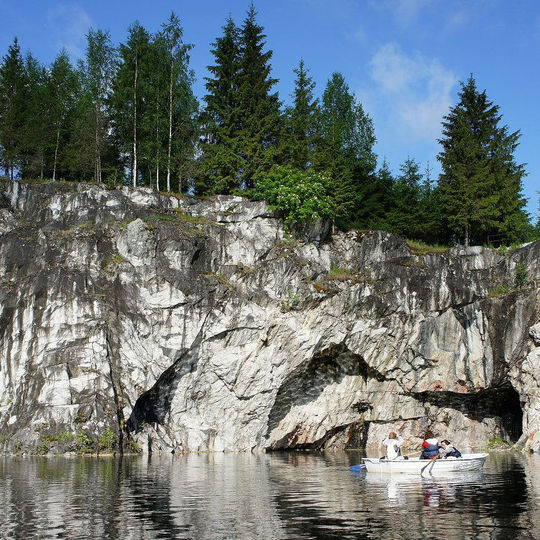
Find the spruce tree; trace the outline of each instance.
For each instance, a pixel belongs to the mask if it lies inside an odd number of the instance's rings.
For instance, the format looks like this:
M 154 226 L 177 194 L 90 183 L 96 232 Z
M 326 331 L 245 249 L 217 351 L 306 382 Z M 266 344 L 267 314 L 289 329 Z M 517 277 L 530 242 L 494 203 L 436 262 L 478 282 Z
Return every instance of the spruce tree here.
M 267 171 L 273 165 L 277 151 L 278 138 L 280 131 L 280 105 L 277 92 L 272 94 L 272 88 L 278 80 L 271 77 L 270 60 L 273 54 L 271 50 L 264 51 L 265 43 L 263 29 L 256 21 L 256 12 L 252 3 L 240 31 L 240 59 L 238 92 L 239 106 L 239 128 L 236 146 L 240 153 L 240 176 L 242 188 L 251 189 L 255 186 L 257 176 Z
M 24 64 L 17 38 L 15 38 L 13 44 L 9 46 L 8 51 L 0 66 L 0 157 L 7 177 L 13 180 L 16 168 L 19 164 L 21 153 L 24 128 L 25 108 L 25 81 Z
M 342 74 L 335 72 L 328 82 L 323 94 L 320 118 L 320 136 L 315 156 L 315 165 L 318 170 L 326 171 L 331 177 L 333 184 L 333 191 L 336 203 L 336 216 L 341 226 L 348 227 L 353 222 L 365 195 L 364 190 L 366 183 L 376 167 L 376 157 L 372 149 L 376 141 L 372 121 L 351 93 Z
M 524 165 L 516 163 L 514 155 L 520 135 L 519 131 L 510 133 L 507 126 L 500 126 L 501 117 L 498 106 L 488 99 L 485 91 L 479 93 L 472 75 L 466 83 L 461 83 L 458 104 L 443 118 L 443 137 L 439 140 L 443 150 L 438 156 L 443 170 L 439 180 L 439 186 L 444 215 L 450 234 L 464 241 L 466 246 L 471 242 L 485 242 L 489 234 L 500 233 L 507 235 L 508 239 L 519 239 L 527 225 L 527 216 L 523 210 L 525 203 L 522 193 L 522 180 L 525 175 Z
M 393 189 L 393 203 L 392 208 L 388 217 L 392 232 L 405 237 L 419 239 L 421 235 L 420 216 L 420 193 L 422 177 L 419 164 L 412 158 L 408 157 L 400 167 L 401 174 L 398 176 Z
M 207 67 L 212 77 L 205 77 L 207 93 L 204 98 L 206 105 L 201 115 L 201 144 L 203 153 L 202 162 L 202 181 L 195 187 L 198 193 L 212 192 L 228 194 L 240 187 L 239 173 L 240 169 L 240 153 L 238 145 L 239 129 L 239 102 L 238 95 L 240 62 L 239 53 L 239 31 L 230 16 L 223 28 L 223 35 L 215 40 L 211 51 L 215 59 L 215 64 Z
M 51 144 L 52 126 L 50 119 L 50 97 L 47 92 L 48 73 L 44 66 L 30 53 L 26 55 L 24 66 L 24 84 L 23 97 L 24 101 L 23 122 L 20 144 L 20 154 L 19 165 L 21 178 L 44 178 L 46 166 L 46 159 Z
M 289 165 L 301 170 L 305 170 L 312 165 L 315 148 L 316 138 L 318 134 L 318 118 L 319 110 L 318 101 L 313 94 L 315 84 L 309 75 L 303 60 L 300 60 L 299 67 L 293 70 L 296 75 L 293 97 L 293 105 L 286 109 L 286 117 L 281 144 L 282 160 Z

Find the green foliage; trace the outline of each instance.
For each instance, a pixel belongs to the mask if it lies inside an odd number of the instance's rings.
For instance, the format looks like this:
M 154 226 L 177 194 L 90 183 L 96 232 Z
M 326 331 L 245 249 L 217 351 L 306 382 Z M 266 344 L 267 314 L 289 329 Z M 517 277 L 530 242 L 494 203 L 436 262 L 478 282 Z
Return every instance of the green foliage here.
M 26 107 L 26 80 L 24 64 L 17 38 L 15 38 L 13 44 L 9 46 L 8 51 L 0 66 L 0 161 L 4 165 L 7 177 L 13 181 L 15 174 L 15 169 L 19 164 L 23 151 L 23 143 L 25 127 Z
M 280 305 L 280 312 L 285 313 L 295 309 L 298 304 L 300 300 L 299 296 L 289 287 L 287 287 L 284 292 L 281 298 Z
M 499 437 L 495 437 L 491 439 L 490 439 L 487 445 L 488 450 L 489 449 L 506 449 L 510 447 L 511 447 L 511 443 Z
M 450 249 L 449 247 L 437 245 L 430 245 L 420 241 L 407 240 L 407 244 L 412 252 L 416 255 L 442 254 L 448 253 Z
M 75 444 L 77 451 L 83 453 L 87 453 L 92 452 L 93 448 L 93 443 L 91 439 L 88 434 L 81 430 L 77 432 L 75 440 Z
M 493 289 L 489 291 L 489 297 L 492 298 L 496 298 L 502 296 L 504 296 L 512 292 L 513 292 L 512 288 L 510 287 L 506 284 L 500 284 Z
M 101 261 L 101 265 L 102 269 L 105 269 L 111 266 L 118 265 L 119 265 L 123 263 L 127 260 L 118 253 L 114 253 L 112 254 L 106 258 Z
M 254 198 L 266 200 L 272 208 L 277 210 L 283 215 L 285 228 L 288 232 L 293 224 L 311 222 L 317 219 L 331 219 L 333 215 L 333 200 L 328 194 L 328 180 L 326 176 L 312 171 L 301 171 L 286 167 L 276 166 L 267 174 L 259 179 L 254 192 Z
M 228 289 L 230 289 L 234 287 L 231 283 L 223 274 L 215 272 L 204 273 L 205 278 L 214 279 L 220 283 Z
M 523 263 L 518 263 L 516 267 L 515 280 L 515 287 L 520 288 L 525 287 L 528 281 L 528 271 L 527 266 Z
M 113 431 L 108 427 L 103 434 L 99 437 L 98 442 L 98 447 L 99 451 L 106 451 L 110 452 L 114 449 L 116 442 L 116 437 Z
M 195 190 L 199 194 L 211 192 L 229 194 L 235 189 L 240 188 L 240 157 L 238 148 L 239 106 L 238 90 L 240 67 L 240 42 L 239 31 L 230 16 L 223 29 L 223 36 L 216 39 L 211 51 L 215 59 L 215 65 L 207 67 L 212 76 L 205 78 L 207 93 L 204 98 L 206 104 L 200 119 L 202 130 L 201 146 L 203 151 L 202 168 L 204 179 L 199 179 L 195 186 Z
M 36 447 L 35 452 L 38 454 L 46 454 L 50 451 L 51 445 L 51 441 L 47 439 L 43 439 Z
M 313 95 L 315 84 L 309 75 L 303 60 L 300 60 L 299 67 L 293 71 L 296 75 L 293 97 L 294 101 L 292 106 L 286 108 L 284 125 L 281 136 L 280 152 L 283 163 L 299 170 L 306 170 L 313 162 L 315 149 L 319 133 L 319 127 L 318 123 L 320 111 L 318 101 Z
M 466 246 L 472 241 L 478 242 L 488 234 L 503 233 L 514 240 L 522 237 L 527 226 L 527 217 L 523 210 L 525 200 L 522 195 L 522 179 L 525 174 L 524 166 L 516 163 L 514 156 L 520 135 L 519 131 L 509 133 L 507 126 L 500 126 L 500 108 L 487 99 L 486 92 L 477 91 L 475 79 L 471 76 L 466 83 L 462 83 L 462 88 L 459 94 L 460 101 L 443 119 L 443 138 L 439 141 L 444 149 L 438 156 L 443 170 L 439 183 L 444 216 L 451 234 L 463 239 Z
M 373 147 L 376 141 L 372 120 L 364 111 L 361 104 L 357 102 L 346 83 L 342 74 L 335 72 L 327 83 L 322 99 L 320 118 L 320 134 L 314 158 L 314 166 L 316 170 L 325 172 L 331 180 L 331 191 L 335 204 L 335 214 L 339 223 L 345 228 L 353 222 L 356 216 L 362 210 L 362 203 L 371 190 L 372 176 L 376 166 L 376 157 L 373 151 Z
M 199 224 L 205 224 L 208 220 L 203 216 L 193 216 L 188 214 L 184 211 L 182 207 L 178 207 L 176 210 L 176 217 L 182 221 L 190 223 Z
M 350 280 L 354 280 L 358 277 L 355 272 L 347 268 L 341 267 L 336 264 L 332 264 L 330 272 L 326 275 L 326 279 L 328 280 L 345 281 Z

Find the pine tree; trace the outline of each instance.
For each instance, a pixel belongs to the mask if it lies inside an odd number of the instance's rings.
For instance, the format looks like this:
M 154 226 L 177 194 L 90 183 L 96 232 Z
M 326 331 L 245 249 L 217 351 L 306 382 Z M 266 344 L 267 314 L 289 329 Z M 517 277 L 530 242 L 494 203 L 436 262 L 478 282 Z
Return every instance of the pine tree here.
M 252 3 L 240 32 L 240 61 L 238 95 L 239 101 L 239 128 L 236 147 L 240 152 L 240 167 L 241 185 L 246 189 L 252 189 L 255 185 L 257 177 L 267 171 L 273 165 L 277 151 L 278 138 L 280 131 L 280 105 L 277 93 L 270 93 L 277 80 L 271 77 L 270 60 L 273 54 L 271 50 L 264 51 L 265 43 L 263 29 L 256 21 L 256 12 Z
M 204 176 L 196 189 L 197 193 L 212 192 L 227 194 L 240 187 L 239 179 L 240 163 L 239 157 L 240 153 L 237 143 L 239 132 L 239 101 L 238 96 L 240 61 L 239 54 L 239 31 L 230 16 L 223 28 L 223 36 L 216 39 L 211 51 L 215 59 L 215 65 L 207 67 L 212 76 L 205 78 L 207 93 L 204 98 L 206 105 L 201 115 L 201 127 L 202 131 L 201 144 L 203 153 L 202 162 L 202 172 Z
M 525 175 L 524 166 L 516 163 L 514 156 L 520 135 L 519 131 L 509 133 L 507 126 L 500 126 L 501 117 L 498 106 L 489 101 L 485 91 L 479 93 L 472 75 L 459 91 L 459 102 L 443 119 L 443 138 L 439 140 L 443 150 L 438 156 L 443 170 L 439 180 L 439 185 L 444 214 L 450 233 L 464 240 L 465 244 L 485 241 L 487 234 L 504 233 L 511 239 L 518 239 L 526 228 L 527 216 L 523 210 L 525 203 L 522 193 L 522 179 Z
M 315 84 L 309 75 L 303 60 L 300 60 L 299 67 L 293 70 L 296 75 L 293 97 L 293 105 L 287 108 L 285 125 L 282 136 L 282 158 L 284 162 L 300 170 L 306 170 L 313 162 L 316 139 L 318 132 L 318 122 L 319 108 L 318 101 L 313 94 Z
M 17 38 L 15 38 L 0 66 L 0 157 L 7 177 L 13 180 L 16 168 L 19 164 L 24 126 L 25 108 L 24 87 L 25 83 L 24 64 Z

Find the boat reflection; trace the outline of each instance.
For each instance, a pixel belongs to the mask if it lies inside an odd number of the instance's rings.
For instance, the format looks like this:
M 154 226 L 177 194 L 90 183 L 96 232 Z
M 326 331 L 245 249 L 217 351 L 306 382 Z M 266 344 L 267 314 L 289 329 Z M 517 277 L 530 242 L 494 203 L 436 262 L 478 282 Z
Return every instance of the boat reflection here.
M 386 489 L 388 503 L 392 506 L 403 506 L 417 500 L 419 493 L 421 494 L 424 506 L 436 507 L 442 504 L 446 505 L 455 503 L 464 491 L 464 486 L 473 486 L 481 485 L 486 481 L 483 471 L 474 471 L 476 472 L 448 473 L 444 475 L 429 476 L 367 473 L 365 479 L 366 485 L 377 486 L 379 491 Z

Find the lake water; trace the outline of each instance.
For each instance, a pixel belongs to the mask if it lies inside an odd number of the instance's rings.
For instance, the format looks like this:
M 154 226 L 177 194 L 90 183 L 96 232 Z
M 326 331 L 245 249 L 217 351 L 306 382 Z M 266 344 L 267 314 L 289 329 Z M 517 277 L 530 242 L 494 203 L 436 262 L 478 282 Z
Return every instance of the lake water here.
M 453 539 L 540 539 L 540 457 L 509 453 L 492 453 L 481 473 L 458 474 L 442 479 L 411 476 L 383 476 L 349 472 L 349 465 L 359 463 L 361 454 L 354 452 L 337 453 L 211 454 L 117 458 L 73 457 L 43 458 L 36 457 L 0 458 L 0 538 L 138 539 L 171 538 L 208 539 L 267 539 L 334 538 L 413 539 L 430 538 Z

